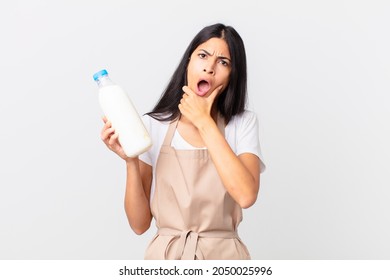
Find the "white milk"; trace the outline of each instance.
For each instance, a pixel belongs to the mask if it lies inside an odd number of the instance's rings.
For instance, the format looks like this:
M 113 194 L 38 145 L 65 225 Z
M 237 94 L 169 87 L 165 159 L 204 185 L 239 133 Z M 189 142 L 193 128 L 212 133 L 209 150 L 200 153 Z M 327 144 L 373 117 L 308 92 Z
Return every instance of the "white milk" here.
M 119 86 L 113 83 L 108 76 L 107 71 L 103 70 L 94 75 L 94 78 L 97 82 L 99 86 L 99 101 L 104 114 L 112 124 L 112 126 L 119 135 L 118 139 L 126 155 L 130 157 L 135 157 L 151 148 L 152 143 L 151 139 L 139 115 L 125 91 Z

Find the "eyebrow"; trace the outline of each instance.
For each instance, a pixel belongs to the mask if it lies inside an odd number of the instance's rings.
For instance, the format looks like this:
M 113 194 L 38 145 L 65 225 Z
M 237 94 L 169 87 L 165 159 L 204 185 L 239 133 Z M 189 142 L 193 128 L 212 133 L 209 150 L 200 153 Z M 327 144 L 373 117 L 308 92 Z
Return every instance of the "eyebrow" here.
M 202 51 L 206 53 L 207 55 L 211 56 L 214 54 L 212 54 L 206 50 L 204 49 L 200 49 L 200 51 Z M 218 56 L 218 58 L 225 59 L 231 61 L 231 59 L 227 57 L 223 56 Z

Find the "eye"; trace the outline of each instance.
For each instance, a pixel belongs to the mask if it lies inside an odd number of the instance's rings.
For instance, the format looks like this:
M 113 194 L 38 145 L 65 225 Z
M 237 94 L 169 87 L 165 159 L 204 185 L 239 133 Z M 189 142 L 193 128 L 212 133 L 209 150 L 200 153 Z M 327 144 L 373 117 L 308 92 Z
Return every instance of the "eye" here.
M 204 58 L 206 57 L 206 54 L 204 53 L 199 53 L 198 56 L 203 59 Z
M 223 60 L 223 59 L 219 61 L 220 65 L 221 63 L 222 65 L 227 67 L 228 65 L 229 67 L 229 62 L 225 60 Z

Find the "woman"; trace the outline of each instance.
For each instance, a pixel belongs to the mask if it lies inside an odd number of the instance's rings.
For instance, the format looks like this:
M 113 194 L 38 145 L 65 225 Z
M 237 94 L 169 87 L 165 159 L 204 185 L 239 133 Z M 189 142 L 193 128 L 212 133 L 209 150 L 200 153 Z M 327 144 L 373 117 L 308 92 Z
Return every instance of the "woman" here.
M 184 54 L 166 89 L 154 109 L 142 118 L 153 140 L 153 148 L 136 158 L 127 158 L 118 141 L 118 136 L 107 119 L 101 134 L 102 139 L 108 147 L 126 161 L 127 169 L 127 177 L 125 199 L 125 209 L 131 228 L 138 234 L 142 234 L 148 229 L 154 217 L 158 231 L 146 250 L 145 259 L 250 259 L 250 254 L 237 234 L 237 228 L 242 219 L 242 208 L 250 207 L 256 202 L 260 181 L 260 173 L 264 168 L 261 158 L 256 114 L 245 109 L 247 96 L 246 89 L 246 58 L 244 44 L 238 33 L 231 27 L 219 23 L 204 28 L 194 37 Z

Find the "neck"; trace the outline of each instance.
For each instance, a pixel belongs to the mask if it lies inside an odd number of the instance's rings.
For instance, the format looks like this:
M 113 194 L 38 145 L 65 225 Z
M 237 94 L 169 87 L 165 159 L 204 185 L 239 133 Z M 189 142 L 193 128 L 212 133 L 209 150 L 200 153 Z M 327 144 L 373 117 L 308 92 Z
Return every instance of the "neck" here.
M 184 115 L 180 114 L 179 121 L 186 124 L 190 124 L 193 125 L 191 121 L 187 118 Z M 210 114 L 214 122 L 217 123 L 218 115 L 218 111 L 216 110 L 212 110 L 211 114 Z

